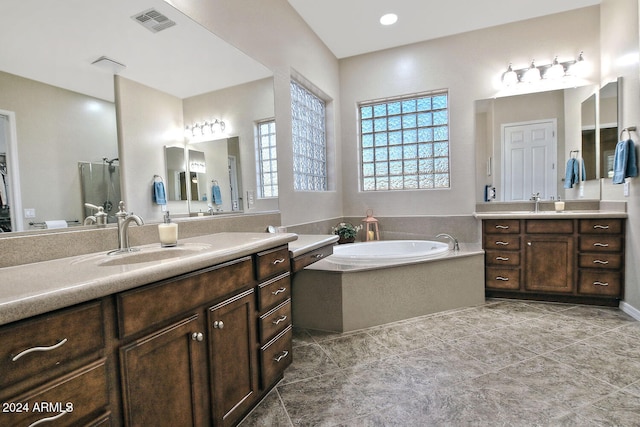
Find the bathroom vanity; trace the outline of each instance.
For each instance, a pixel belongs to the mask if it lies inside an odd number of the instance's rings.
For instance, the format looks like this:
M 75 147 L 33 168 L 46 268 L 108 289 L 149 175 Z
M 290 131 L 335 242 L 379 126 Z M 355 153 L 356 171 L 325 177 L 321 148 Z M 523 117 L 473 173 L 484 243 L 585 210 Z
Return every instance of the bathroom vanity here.
M 0 422 L 4 426 L 26 426 L 46 419 L 58 425 L 116 425 L 137 426 L 162 425 L 227 426 L 236 424 L 277 383 L 292 360 L 290 254 L 287 244 L 297 238 L 295 234 L 237 233 L 220 233 L 183 240 L 172 252 L 160 252 L 155 245 L 142 247 L 142 251 L 117 258 L 101 254 L 87 255 L 1 269 L 2 282 L 14 284 L 12 289 L 0 289 L 0 401 L 3 405 Z
M 617 306 L 622 298 L 624 289 L 625 212 L 581 211 L 567 212 L 490 212 L 476 213 L 476 217 L 482 219 L 483 245 L 485 252 L 485 295 L 492 297 L 508 297 Z

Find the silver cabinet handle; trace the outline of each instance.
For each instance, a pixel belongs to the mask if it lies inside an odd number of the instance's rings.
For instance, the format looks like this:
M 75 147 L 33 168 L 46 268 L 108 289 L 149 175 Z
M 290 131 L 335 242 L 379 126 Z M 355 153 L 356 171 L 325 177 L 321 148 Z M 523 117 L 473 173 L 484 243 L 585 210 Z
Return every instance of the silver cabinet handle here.
M 318 259 L 323 258 L 324 255 L 322 254 L 316 254 L 312 256 L 314 257 L 312 258 Z
M 30 426 L 27 427 L 34 427 L 38 425 L 57 420 L 68 413 L 67 411 L 62 411 L 62 412 L 54 416 L 43 418 L 34 422 L 28 425 Z
M 288 317 L 285 314 L 278 319 L 274 321 L 272 321 L 272 324 L 277 325 L 282 322 L 286 320 L 287 320 Z
M 286 288 L 282 287 L 277 290 L 272 292 L 273 295 L 277 295 L 281 293 L 286 291 L 288 289 Z
M 594 281 L 593 284 L 593 285 L 600 286 L 609 286 L 609 283 L 607 282 Z
M 495 243 L 496 245 L 500 245 L 504 246 L 509 245 L 509 242 L 500 241 L 496 241 Z
M 272 262 L 273 265 L 275 265 L 285 262 L 285 258 L 279 258 L 281 259 L 277 259 Z
M 595 229 L 609 229 L 609 225 L 599 225 L 597 224 L 592 227 Z
M 596 260 L 593 261 L 594 264 L 601 264 L 605 265 L 609 264 L 609 261 L 596 259 Z
M 45 352 L 54 350 L 61 347 L 63 345 L 68 341 L 66 337 L 62 340 L 54 345 L 46 347 L 33 347 L 25 350 L 21 352 L 12 358 L 13 363 L 22 357 L 33 352 Z
M 498 261 L 507 261 L 511 258 L 508 257 L 505 257 L 497 256 L 495 259 Z
M 224 324 L 223 321 L 214 321 L 213 323 L 213 327 L 216 329 L 222 329 L 224 328 Z
M 280 361 L 288 356 L 289 352 L 285 350 L 279 356 L 273 359 L 277 362 L 281 362 Z
M 498 276 L 497 275 L 496 280 L 505 281 L 509 281 L 509 278 L 504 277 L 500 276 Z
M 192 340 L 200 342 L 202 342 L 204 338 L 203 333 L 199 332 L 194 332 L 192 335 Z
M 609 244 L 597 242 L 593 244 L 593 246 L 598 247 L 609 247 Z
M 498 229 L 509 229 L 509 226 L 501 225 L 496 225 L 495 228 Z

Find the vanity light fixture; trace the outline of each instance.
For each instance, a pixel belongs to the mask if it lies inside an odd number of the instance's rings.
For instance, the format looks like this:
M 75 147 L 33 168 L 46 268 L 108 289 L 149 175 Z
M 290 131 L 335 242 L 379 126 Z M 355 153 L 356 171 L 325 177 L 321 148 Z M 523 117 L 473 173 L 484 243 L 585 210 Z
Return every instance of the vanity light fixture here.
M 184 135 L 186 139 L 193 140 L 202 139 L 202 137 L 207 137 L 216 135 L 220 135 L 224 132 L 226 127 L 225 122 L 221 120 L 216 119 L 210 122 L 206 121 L 202 123 L 197 122 L 190 126 L 186 124 L 185 128 Z
M 551 64 L 537 65 L 533 59 L 528 67 L 515 70 L 510 62 L 507 71 L 502 74 L 502 82 L 505 87 L 510 87 L 520 83 L 534 83 L 543 80 L 559 80 L 569 78 L 584 78 L 586 62 L 582 51 L 577 58 L 578 59 L 560 62 L 556 56 Z
M 393 13 L 389 13 L 382 15 L 379 21 L 381 25 L 387 26 L 392 25 L 396 23 L 398 19 L 397 15 Z

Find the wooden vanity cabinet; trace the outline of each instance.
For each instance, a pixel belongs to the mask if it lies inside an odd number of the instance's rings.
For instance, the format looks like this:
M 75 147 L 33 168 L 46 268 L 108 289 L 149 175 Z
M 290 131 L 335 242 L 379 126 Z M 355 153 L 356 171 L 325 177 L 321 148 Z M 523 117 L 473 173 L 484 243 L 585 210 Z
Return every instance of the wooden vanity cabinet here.
M 55 426 L 95 425 L 99 419 L 109 416 L 108 376 L 104 349 L 105 343 L 102 303 L 95 301 L 0 327 L 0 404 L 0 424 L 4 426 L 26 426 L 35 423 L 55 422 Z
M 617 305 L 622 296 L 624 271 L 624 219 L 488 219 L 483 221 L 483 247 L 485 251 L 485 286 L 487 296 L 526 298 Z

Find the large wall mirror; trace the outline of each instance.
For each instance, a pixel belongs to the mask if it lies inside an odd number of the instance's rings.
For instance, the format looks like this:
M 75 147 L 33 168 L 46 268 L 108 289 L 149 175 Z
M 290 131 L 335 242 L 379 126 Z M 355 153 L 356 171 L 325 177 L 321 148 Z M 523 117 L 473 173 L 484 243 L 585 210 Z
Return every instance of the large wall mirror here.
M 19 2 L 3 2 L 0 6 L 0 33 L 7 41 L 0 62 L 0 162 L 9 196 L 0 202 L 0 229 L 4 231 L 36 230 L 55 220 L 65 220 L 70 225 L 80 224 L 94 209 L 85 205 L 101 206 L 113 216 L 119 200 L 131 186 L 144 186 L 144 195 L 150 182 L 127 178 L 132 174 L 119 172 L 127 165 L 144 164 L 149 158 L 133 150 L 121 150 L 129 141 L 118 141 L 119 135 L 127 131 L 117 131 L 114 74 L 182 100 L 184 113 L 178 120 L 190 123 L 212 113 L 225 116 L 230 123 L 229 132 L 219 138 L 235 139 L 239 146 L 236 155 L 239 182 L 256 182 L 254 129 L 256 122 L 274 116 L 272 72 L 205 29 L 162 0 L 112 0 L 105 2 L 78 0 L 47 2 L 24 0 Z M 166 173 L 164 146 L 186 149 L 187 142 L 180 134 L 170 144 L 159 140 L 157 151 L 163 165 L 154 169 L 159 173 Z M 136 18 L 151 10 L 160 13 L 176 24 L 149 26 L 146 17 Z M 262 207 L 258 204 L 253 211 L 277 209 L 277 198 Z M 254 99 L 262 100 L 260 111 L 250 109 Z M 221 95 L 234 88 L 234 103 Z M 201 98 L 214 103 L 192 107 Z M 240 213 L 243 196 L 239 191 L 236 202 Z M 114 61 L 92 63 L 104 55 Z M 241 114 L 245 106 L 249 113 Z M 249 96 L 251 90 L 260 91 Z M 100 18 L 87 20 L 87 16 Z
M 476 155 L 478 189 L 477 201 L 512 201 L 529 200 L 533 192 L 539 193 L 543 199 L 600 199 L 599 178 L 606 178 L 609 159 L 611 154 L 609 140 L 617 139 L 617 106 L 617 91 L 614 83 L 599 90 L 597 86 L 587 86 L 476 101 Z M 575 183 L 567 184 L 567 166 L 571 157 L 584 162 L 584 176 L 580 171 Z M 495 198 L 491 199 L 494 190 Z

